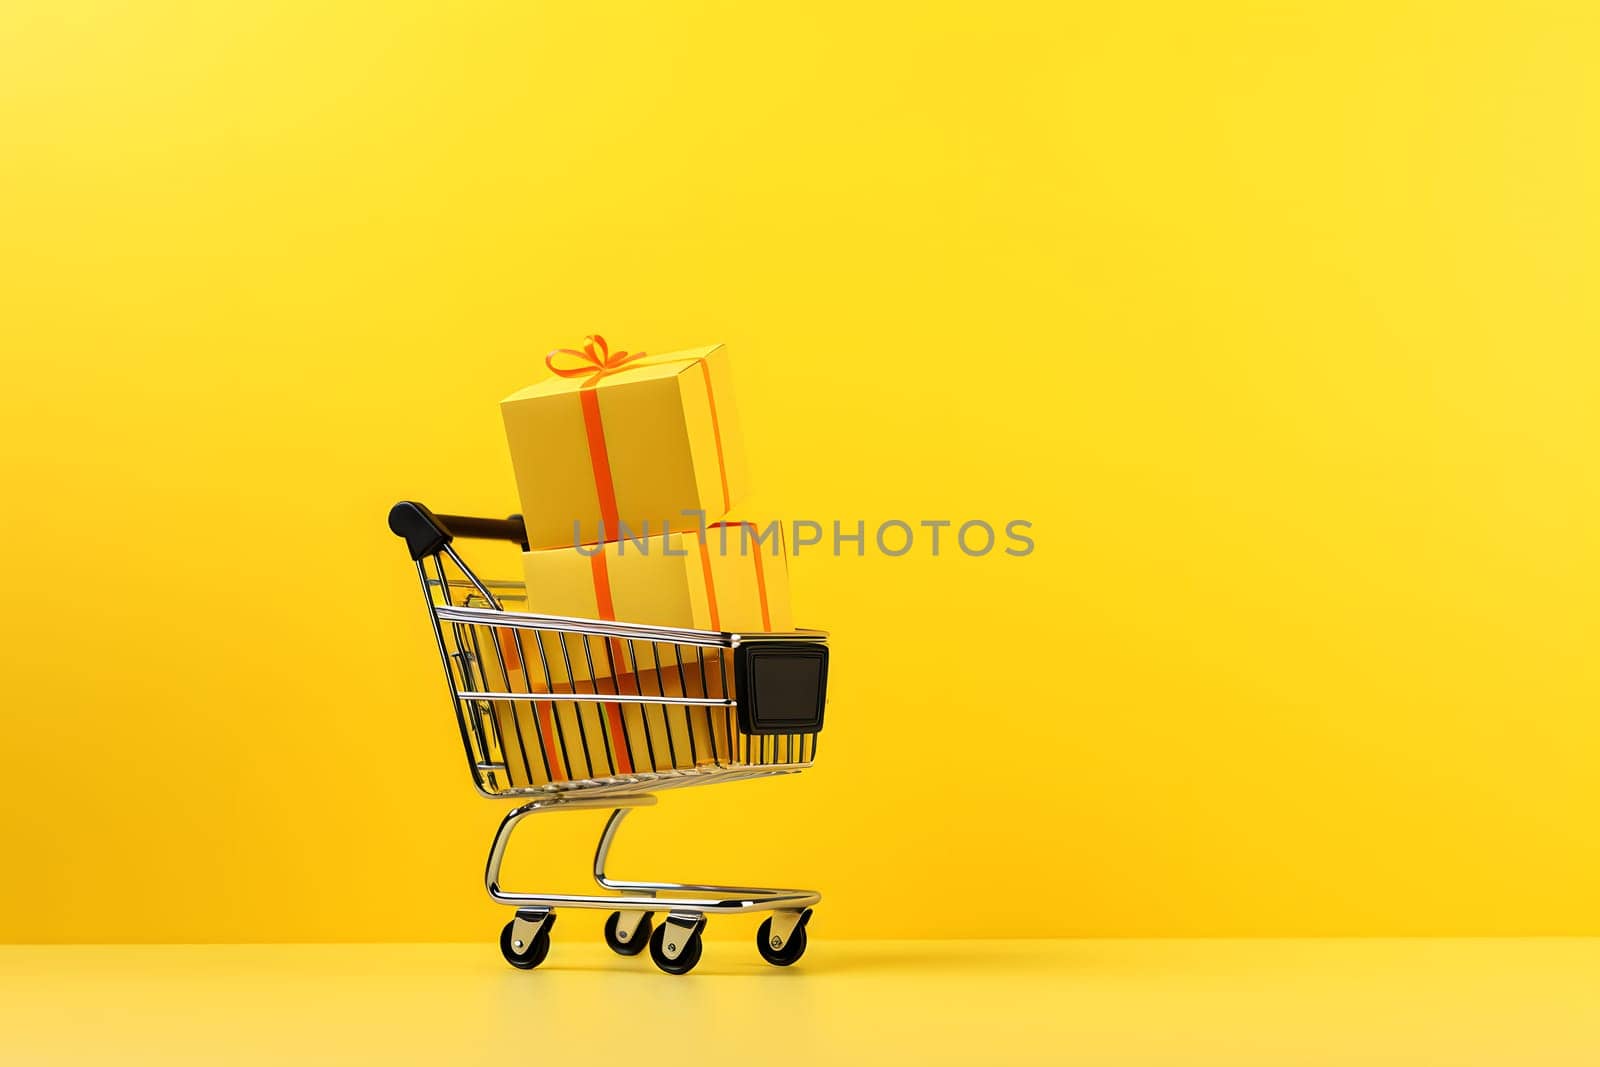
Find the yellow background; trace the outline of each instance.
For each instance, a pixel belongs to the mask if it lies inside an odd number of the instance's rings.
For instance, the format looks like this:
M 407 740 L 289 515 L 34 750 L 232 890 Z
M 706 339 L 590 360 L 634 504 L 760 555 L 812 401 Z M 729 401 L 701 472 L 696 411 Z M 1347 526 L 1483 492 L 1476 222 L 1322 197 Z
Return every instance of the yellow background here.
M 0 438 L 4 451 L 4 740 L 0 747 L 0 938 L 22 940 L 488 939 L 500 918 L 477 881 L 496 808 L 472 794 L 410 567 L 382 520 L 396 498 L 496 515 L 515 506 L 496 402 L 532 379 L 544 351 L 598 329 L 630 350 L 730 343 L 760 498 L 795 518 L 1033 520 L 1033 556 L 798 557 L 792 565 L 796 619 L 835 632 L 832 702 L 818 769 L 797 779 L 681 794 L 629 822 L 616 872 L 797 881 L 824 889 L 817 936 L 1600 933 L 1600 660 L 1600 372 L 1597 17 L 1592 4 L 766 4 L 58 3 L 0 9 Z M 520 859 L 522 877 L 583 875 L 593 818 L 562 815 Z

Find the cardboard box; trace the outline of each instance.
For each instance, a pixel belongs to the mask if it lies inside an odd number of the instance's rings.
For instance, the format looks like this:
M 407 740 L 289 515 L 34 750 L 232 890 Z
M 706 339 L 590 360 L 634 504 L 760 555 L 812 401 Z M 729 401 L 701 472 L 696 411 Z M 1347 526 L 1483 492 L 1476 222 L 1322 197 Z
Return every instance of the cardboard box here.
M 663 523 L 692 524 L 682 513 L 696 510 L 708 516 L 725 515 L 746 491 L 746 470 L 727 352 L 721 345 L 651 356 L 609 350 L 603 338 L 594 335 L 581 350 L 559 350 L 546 359 L 556 376 L 518 391 L 502 401 L 501 408 L 531 550 L 565 547 L 616 539 L 623 528 L 634 534 L 663 532 Z

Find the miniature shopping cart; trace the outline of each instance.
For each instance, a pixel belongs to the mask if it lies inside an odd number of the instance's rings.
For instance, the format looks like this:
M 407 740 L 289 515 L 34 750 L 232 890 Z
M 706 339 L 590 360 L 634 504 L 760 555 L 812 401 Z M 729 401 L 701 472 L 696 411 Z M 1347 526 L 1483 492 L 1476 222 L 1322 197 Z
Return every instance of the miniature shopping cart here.
M 389 528 L 403 539 L 420 577 L 474 783 L 484 797 L 531 797 L 504 817 L 490 847 L 484 882 L 492 900 L 516 908 L 499 941 L 503 955 L 515 968 L 532 969 L 546 959 L 557 907 L 611 910 L 603 936 L 619 955 L 636 956 L 648 944 L 652 961 L 666 973 L 685 974 L 699 962 L 707 915 L 769 911 L 756 936 L 761 956 L 774 965 L 787 966 L 801 957 L 817 892 L 610 879 L 605 873 L 607 857 L 624 816 L 667 789 L 796 773 L 814 762 L 825 702 L 828 651 L 824 632 L 736 634 L 543 615 L 506 608 L 536 603 L 537 593 L 517 583 L 481 580 L 452 547 L 455 537 L 501 540 L 528 547 L 520 517 L 501 520 L 437 515 L 415 502 L 401 502 L 389 514 Z M 509 892 L 498 884 L 510 832 L 525 818 L 540 811 L 612 809 L 599 840 L 592 869 L 597 883 L 614 896 Z M 667 917 L 652 933 L 653 916 L 661 909 Z

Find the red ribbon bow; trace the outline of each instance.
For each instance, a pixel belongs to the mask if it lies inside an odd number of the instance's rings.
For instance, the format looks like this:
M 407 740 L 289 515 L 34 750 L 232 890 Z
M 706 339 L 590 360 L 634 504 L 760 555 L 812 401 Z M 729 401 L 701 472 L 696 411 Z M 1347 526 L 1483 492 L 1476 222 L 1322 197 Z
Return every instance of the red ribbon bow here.
M 625 365 L 646 357 L 646 352 L 631 353 L 624 351 L 611 352 L 603 336 L 596 334 L 587 336 L 582 349 L 556 349 L 545 356 L 547 367 L 558 376 L 566 378 L 588 377 L 585 385 L 594 384 L 606 375 L 622 369 Z M 561 356 L 570 356 L 582 361 L 580 366 L 557 366 L 556 361 Z

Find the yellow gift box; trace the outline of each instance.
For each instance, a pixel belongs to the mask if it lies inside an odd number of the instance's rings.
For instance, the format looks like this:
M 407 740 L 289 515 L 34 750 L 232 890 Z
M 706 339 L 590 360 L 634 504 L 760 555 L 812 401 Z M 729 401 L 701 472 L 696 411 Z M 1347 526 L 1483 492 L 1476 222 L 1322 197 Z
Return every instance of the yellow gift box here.
M 753 522 L 730 520 L 707 525 L 704 538 L 697 530 L 584 546 L 530 551 L 522 554 L 529 610 L 537 613 L 619 620 L 634 624 L 732 632 L 771 632 L 791 630 L 786 544 L 781 524 L 762 527 Z
M 791 630 L 786 548 L 780 523 L 762 529 L 751 522 L 729 522 L 707 525 L 704 537 L 698 530 L 593 546 L 532 551 L 523 554 L 529 612 L 681 628 L 734 632 L 770 632 Z M 536 685 L 571 686 L 575 691 L 641 696 L 641 703 L 603 702 L 611 762 L 618 767 L 679 767 L 701 761 L 701 753 L 725 750 L 731 742 L 715 713 L 656 707 L 665 724 L 651 725 L 648 695 L 721 697 L 724 674 L 732 665 L 713 658 L 717 650 L 700 650 L 706 663 L 677 662 L 684 651 L 674 644 L 569 634 L 524 647 L 523 658 Z M 652 745 L 653 757 L 646 761 L 637 751 L 640 736 Z
M 746 490 L 746 472 L 727 352 L 721 344 L 655 356 L 610 350 L 603 337 L 593 335 L 580 350 L 559 349 L 545 358 L 555 377 L 520 390 L 500 402 L 530 549 L 544 549 L 614 540 L 624 532 L 661 531 L 667 522 L 682 524 L 684 511 L 725 515 Z
M 780 523 L 762 527 L 750 521 L 729 520 L 706 525 L 704 536 L 697 530 L 588 546 L 538 550 L 522 553 L 528 612 L 621 621 L 636 624 L 729 632 L 779 632 L 792 630 L 785 535 Z M 564 653 L 561 644 L 549 638 L 529 656 L 545 655 L 534 669 L 548 669 L 555 681 L 595 679 L 655 667 L 648 644 L 635 641 L 633 649 L 610 647 L 596 639 L 567 634 Z M 654 654 L 671 657 L 671 646 L 657 646 Z

